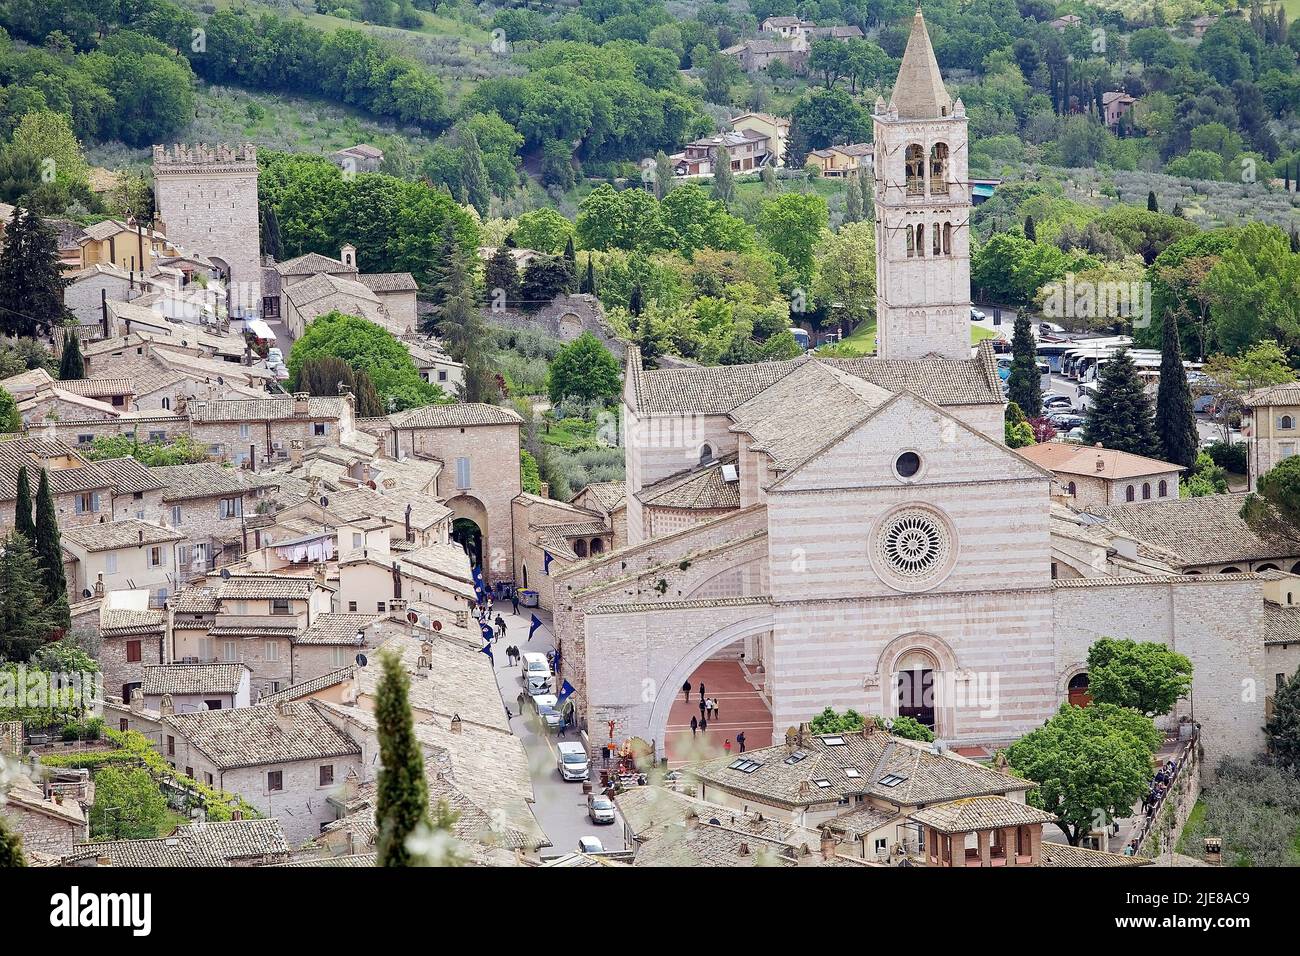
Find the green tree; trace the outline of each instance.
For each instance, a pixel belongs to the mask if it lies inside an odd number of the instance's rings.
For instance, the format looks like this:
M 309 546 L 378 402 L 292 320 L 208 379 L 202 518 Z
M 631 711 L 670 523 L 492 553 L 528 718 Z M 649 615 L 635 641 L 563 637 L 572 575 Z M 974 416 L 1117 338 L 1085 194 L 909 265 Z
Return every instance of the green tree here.
M 63 301 L 64 290 L 68 283 L 62 272 L 55 233 L 39 216 L 17 207 L 6 229 L 4 246 L 0 254 L 0 334 L 8 336 L 26 336 L 47 335 L 63 325 L 68 314 Z
M 1028 795 L 1028 803 L 1056 816 L 1057 824 L 1070 844 L 1076 846 L 1093 828 L 1132 814 L 1132 808 L 1150 785 L 1152 756 L 1163 737 L 1148 717 L 1115 705 L 1095 703 L 1085 708 L 1065 704 L 1046 724 L 1018 740 L 1006 751 L 1010 768 L 1037 785 Z
M 1035 443 L 1034 431 L 1021 408 L 1015 401 L 1009 401 L 1004 412 L 1004 443 L 1010 448 L 1017 448 L 1026 447 Z
M 23 422 L 15 400 L 7 390 L 0 388 L 0 433 L 10 434 L 19 431 L 23 428 Z
M 78 380 L 85 378 L 85 371 L 84 360 L 81 350 L 79 337 L 73 330 L 67 330 L 65 334 L 58 378 L 63 381 Z
M 561 257 L 553 256 L 539 256 L 532 259 L 525 268 L 521 280 L 521 304 L 526 311 L 534 311 L 552 302 L 555 298 L 568 292 L 570 288 L 571 277 L 568 269 Z
M 47 470 L 42 468 L 39 476 L 35 508 L 36 552 L 41 565 L 46 605 L 50 619 L 56 626 L 67 627 L 70 622 L 70 611 L 67 598 L 67 585 L 56 510 Z
M 854 176 L 848 180 L 845 198 L 845 210 L 843 220 L 846 224 L 857 223 L 863 219 L 863 206 L 862 195 L 857 182 L 858 177 Z
M 147 769 L 140 767 L 116 767 L 110 766 L 95 772 L 95 800 L 90 812 L 91 835 L 94 840 L 148 839 L 161 836 L 169 819 L 168 805 L 165 797 Z
M 1190 468 L 1195 464 L 1199 449 L 1199 436 L 1193 409 L 1193 402 L 1182 358 L 1178 327 L 1175 315 L 1170 311 L 1165 314 L 1163 321 L 1162 358 L 1155 413 L 1154 425 L 1162 460 Z
M 25 535 L 30 543 L 34 548 L 36 541 L 36 527 L 34 517 L 34 504 L 31 491 L 29 473 L 26 465 L 21 465 L 17 473 L 16 482 L 15 515 L 14 530 Z
M 875 228 L 871 222 L 846 222 L 837 233 L 823 232 L 814 249 L 814 278 L 812 290 L 815 301 L 827 308 L 833 318 L 844 322 L 851 328 L 876 322 Z
M 1107 703 L 1129 708 L 1150 716 L 1160 716 L 1170 712 L 1178 700 L 1190 694 L 1192 678 L 1192 666 L 1188 658 L 1160 643 L 1104 638 L 1091 644 L 1088 656 L 1089 693 L 1095 703 Z
M 0 818 L 0 868 L 26 867 L 26 860 L 22 847 L 22 840 L 19 834 L 10 830 L 3 818 Z
M 1087 410 L 1084 431 L 1084 442 L 1148 457 L 1154 457 L 1160 454 L 1154 430 L 1151 405 L 1133 360 L 1126 350 L 1122 350 L 1102 366 L 1098 392 Z
M 586 401 L 616 396 L 621 389 L 621 371 L 617 359 L 593 334 L 586 332 L 560 350 L 551 362 L 549 380 L 549 394 L 552 402 L 557 404 L 567 398 L 578 398 Z
M 135 436 L 117 435 L 101 435 L 94 438 L 89 449 L 84 452 L 90 460 L 101 460 L 113 458 L 132 457 L 149 467 L 191 464 L 205 461 L 209 458 L 207 449 L 198 445 L 189 435 L 179 434 L 167 442 L 157 441 L 139 442 Z
M 0 553 L 0 660 L 26 662 L 47 640 L 53 627 L 45 609 L 48 603 L 40 565 L 35 551 L 25 535 L 13 531 L 3 541 L 3 549 Z
M 318 317 L 311 322 L 291 350 L 287 363 L 291 381 L 295 390 L 304 363 L 312 357 L 331 356 L 345 359 L 353 370 L 366 372 L 383 402 L 392 411 L 448 401 L 446 395 L 437 386 L 422 380 L 407 348 L 386 329 L 364 319 L 334 311 Z
M 1268 750 L 1271 757 L 1279 766 L 1295 771 L 1300 767 L 1300 668 L 1285 683 L 1281 683 L 1274 691 L 1272 715 L 1265 724 Z
M 523 214 L 517 218 L 513 238 L 520 248 L 534 250 L 548 255 L 560 252 L 569 237 L 574 234 L 574 224 L 552 208 L 547 207 Z
M 734 175 L 729 155 L 726 150 L 721 147 L 716 147 L 713 152 L 712 163 L 714 170 L 711 189 L 712 198 L 720 202 L 725 206 L 729 206 L 734 197 L 735 187 Z
M 503 308 L 508 308 L 517 302 L 520 296 L 520 275 L 511 251 L 507 246 L 502 245 L 496 249 L 485 268 L 485 287 L 491 307 L 496 309 L 498 301 Z
M 414 722 L 409 700 L 409 677 L 399 654 L 391 652 L 381 655 L 382 675 L 376 695 L 375 711 L 381 763 L 377 783 L 376 813 L 378 866 L 403 867 L 412 865 L 412 856 L 407 844 L 409 837 L 428 820 L 428 792 L 423 755 L 414 731 Z
M 1008 380 L 1008 400 L 1017 404 L 1027 418 L 1036 418 L 1041 414 L 1042 408 L 1041 376 L 1037 366 L 1036 343 L 1031 330 L 1030 320 L 1026 312 L 1022 311 L 1017 314 L 1014 326 L 1012 345 L 1013 360 Z
M 828 222 L 827 202 L 820 196 L 815 194 L 787 193 L 776 197 L 762 200 L 757 229 L 768 247 L 784 257 L 804 283 L 811 282 L 813 267 L 813 250 Z
M 823 711 L 812 718 L 809 726 L 812 733 L 816 735 L 842 733 L 849 733 L 855 731 L 861 731 L 865 725 L 865 718 L 851 707 L 841 715 L 828 706 Z

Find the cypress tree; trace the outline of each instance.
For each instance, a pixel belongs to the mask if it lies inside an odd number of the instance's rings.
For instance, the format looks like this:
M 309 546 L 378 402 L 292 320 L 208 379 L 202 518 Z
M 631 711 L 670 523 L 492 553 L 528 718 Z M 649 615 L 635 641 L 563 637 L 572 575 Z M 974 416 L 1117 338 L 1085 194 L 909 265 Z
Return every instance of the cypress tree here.
M 1294 770 L 1300 766 L 1300 669 L 1284 685 L 1275 691 L 1273 701 L 1273 712 L 1265 727 L 1269 754 L 1278 765 Z
M 34 547 L 36 542 L 36 527 L 33 514 L 34 503 L 32 499 L 28 469 L 23 464 L 19 469 L 16 481 L 15 530 L 25 535 L 30 544 Z
M 640 317 L 644 309 L 643 294 L 640 284 L 634 286 L 629 298 L 628 310 L 631 315 L 636 317 Z
M 1029 419 L 1041 415 L 1042 401 L 1041 377 L 1037 367 L 1035 341 L 1032 334 L 1028 315 L 1021 311 L 1015 320 L 1012 344 L 1013 359 L 1008 382 L 1008 400 L 1016 404 Z
M 1158 213 L 1159 211 L 1159 206 L 1157 197 L 1154 190 L 1150 190 L 1147 199 L 1147 208 L 1149 212 Z
M 1160 454 L 1154 429 L 1151 404 L 1146 395 L 1135 365 L 1127 350 L 1122 350 L 1104 365 L 1099 378 L 1099 391 L 1087 411 L 1084 435 L 1087 443 L 1154 458 Z
M 55 625 L 66 627 L 71 622 L 67 598 L 67 586 L 56 510 L 46 469 L 41 469 L 35 507 L 36 552 L 41 566 L 47 605 Z
M 520 290 L 520 276 L 514 257 L 507 246 L 500 246 L 494 253 L 487 263 L 485 270 L 485 284 L 490 307 L 494 308 L 499 300 L 506 309 L 518 302 Z
M 1025 238 L 1032 242 L 1036 240 L 1036 226 L 1032 215 L 1027 215 L 1024 224 L 1024 232 Z
M 849 223 L 861 222 L 863 210 L 861 193 L 856 180 L 850 180 L 846 196 L 844 222 Z
M 398 653 L 388 653 L 381 656 L 383 673 L 376 695 L 375 709 L 381 764 L 377 782 L 376 812 L 378 865 L 388 867 L 411 866 L 411 855 L 406 845 L 408 837 L 428 819 L 428 785 L 425 778 L 424 761 L 413 727 L 413 718 L 409 702 L 409 677 Z
M 589 252 L 587 261 L 585 277 L 580 291 L 593 296 L 597 294 L 596 289 L 596 283 L 592 258 Z
M 638 323 L 639 343 L 643 370 L 651 370 L 658 367 L 657 357 L 661 354 L 658 346 L 654 339 L 650 316 L 641 316 Z
M 80 347 L 79 336 L 69 329 L 65 334 L 58 378 L 63 381 L 80 380 L 85 378 L 85 372 L 84 359 Z
M 355 413 L 357 417 L 380 417 L 388 413 L 369 375 L 364 371 L 355 372 L 353 393 L 356 401 Z
M 569 275 L 570 279 L 568 291 L 572 291 L 572 289 L 578 280 L 576 260 L 576 254 L 573 237 L 570 234 L 567 238 L 563 256 L 564 263 Z
M 725 206 L 729 206 L 734 196 L 735 184 L 733 171 L 731 167 L 729 155 L 724 149 L 718 147 L 713 150 L 712 164 L 714 171 L 711 190 L 712 197 L 721 202 Z
M 39 216 L 18 208 L 6 228 L 4 247 L 0 255 L 0 335 L 34 337 L 43 330 L 52 330 L 63 325 L 67 314 L 64 304 L 64 290 L 68 283 L 61 270 L 56 234 Z
M 1172 311 L 1166 311 L 1163 322 L 1162 359 L 1154 422 L 1162 460 L 1190 468 L 1195 465 L 1199 449 L 1199 439 L 1193 409 L 1193 403 L 1182 359 L 1178 327 Z
M 45 642 L 53 629 L 47 612 L 41 567 L 36 554 L 24 535 L 12 531 L 0 544 L 0 614 L 0 659 L 22 662 L 28 660 Z

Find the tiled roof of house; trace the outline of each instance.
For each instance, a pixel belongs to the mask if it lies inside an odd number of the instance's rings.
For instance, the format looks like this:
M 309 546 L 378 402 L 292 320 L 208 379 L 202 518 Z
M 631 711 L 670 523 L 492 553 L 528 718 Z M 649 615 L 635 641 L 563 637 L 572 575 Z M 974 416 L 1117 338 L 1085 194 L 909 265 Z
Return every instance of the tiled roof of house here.
M 149 468 L 133 457 L 128 456 L 119 458 L 101 459 L 96 462 L 97 466 L 107 474 L 116 492 L 121 494 L 154 491 L 163 488 L 166 483 L 157 469 Z
M 330 295 L 341 294 L 351 296 L 378 309 L 381 303 L 375 292 L 353 277 L 343 278 L 330 274 L 320 273 L 292 285 L 284 291 L 284 295 L 299 309 L 303 309 L 311 303 Z
M 58 388 L 89 398 L 101 398 L 119 395 L 134 395 L 136 390 L 135 382 L 132 378 L 118 377 L 107 378 L 97 376 L 93 378 L 68 380 L 61 379 L 56 383 Z
M 1048 441 L 1016 449 L 1016 453 L 1039 466 L 1054 472 L 1116 480 L 1145 477 L 1183 470 L 1182 466 L 1118 450 L 1060 441 Z
M 698 826 L 688 826 L 668 829 L 657 838 L 639 846 L 633 861 L 633 867 L 682 867 L 705 868 L 770 866 L 791 867 L 798 865 L 798 851 L 793 845 L 729 827 L 701 822 Z
M 480 403 L 455 403 L 451 404 L 430 405 L 392 413 L 387 418 L 394 428 L 437 428 L 488 425 L 520 424 L 522 420 L 515 411 L 500 406 Z
M 197 422 L 230 422 L 269 421 L 293 419 L 296 399 L 292 396 L 276 396 L 256 399 L 221 400 L 204 403 L 193 403 L 190 408 L 190 417 Z M 343 398 L 311 396 L 308 400 L 308 418 L 337 419 L 343 417 L 345 402 Z
M 1300 405 L 1300 381 L 1284 383 L 1255 390 L 1246 396 L 1243 400 L 1243 404 L 1249 408 L 1260 407 Z
M 362 273 L 357 276 L 357 280 L 373 292 L 379 293 L 394 292 L 413 292 L 418 291 L 418 285 L 413 275 L 407 272 L 399 273 Z
M 152 471 L 158 475 L 166 489 L 161 499 L 168 502 L 210 497 L 240 495 L 260 489 L 278 486 L 273 476 L 225 466 L 214 462 L 199 463 L 156 467 Z
M 929 806 L 909 814 L 910 819 L 944 833 L 955 834 L 1013 826 L 1055 823 L 1055 816 L 1022 803 L 1009 800 L 1002 796 L 993 795 L 963 799 Z
M 245 676 L 252 670 L 242 662 L 238 663 L 172 664 L 145 665 L 143 671 L 142 692 L 148 696 L 175 695 L 232 694 L 237 692 Z
M 210 614 L 218 612 L 216 588 L 196 586 L 187 588 L 177 592 L 170 598 L 169 605 L 175 614 Z
M 939 406 L 1002 403 L 1001 389 L 991 353 L 968 360 L 934 358 L 884 360 L 874 357 L 839 359 L 804 356 L 793 360 L 740 365 L 648 370 L 637 375 L 637 411 L 646 414 L 726 414 L 760 393 L 805 363 L 820 363 L 890 391 L 908 390 Z
M 90 552 L 99 552 L 130 547 L 156 545 L 183 540 L 185 536 L 170 528 L 133 518 L 122 518 L 111 522 L 71 527 L 62 530 L 61 539 L 64 544 L 72 543 Z
M 361 613 L 334 612 L 320 615 L 294 639 L 294 644 L 313 645 L 333 645 L 364 646 L 365 641 L 364 631 L 380 616 Z
M 282 276 L 313 275 L 323 273 L 357 273 L 356 266 L 345 266 L 340 260 L 333 259 L 314 252 L 276 264 L 276 271 Z
M 372 868 L 377 866 L 378 852 L 363 853 L 341 856 L 320 857 L 273 865 L 277 868 L 307 868 L 311 867 L 350 868 L 356 867 L 363 868 Z
M 100 637 L 112 637 L 160 633 L 165 629 L 165 615 L 159 610 L 144 610 L 103 608 L 100 613 Z
M 617 795 L 614 800 L 626 826 L 639 842 L 647 842 L 668 827 L 682 826 L 691 815 L 702 821 L 778 841 L 788 841 L 796 832 L 796 827 L 771 816 L 765 816 L 699 800 L 661 786 L 652 785 L 631 788 Z
M 1126 855 L 1096 850 L 1060 843 L 1046 841 L 1041 844 L 1040 857 L 1040 867 L 1118 867 L 1151 865 L 1153 861 L 1143 857 Z
M 1300 530 L 1293 536 L 1261 534 L 1249 526 L 1239 513 L 1248 495 L 1240 493 L 1151 501 L 1135 504 L 1091 507 L 1090 512 L 1105 519 L 1110 528 L 1149 542 L 1177 554 L 1188 565 L 1241 562 L 1278 558 L 1300 557 Z
M 230 866 L 264 857 L 286 859 L 291 851 L 278 819 L 247 819 L 237 821 L 211 821 L 180 826 L 171 837 L 78 844 L 64 859 L 65 864 L 105 857 L 116 867 L 213 867 Z
M 325 689 L 353 679 L 356 672 L 356 665 L 348 665 L 307 680 L 301 681 L 277 692 L 266 694 L 256 702 L 260 704 L 271 704 L 299 700 Z
M 16 437 L 0 436 L 0 501 L 15 499 L 18 470 L 23 466 L 27 467 L 30 484 L 34 495 L 38 484 L 40 468 L 46 460 L 59 459 L 77 463 L 72 467 L 60 467 L 47 469 L 51 490 L 55 495 L 77 493 L 111 488 L 112 482 L 108 474 L 95 463 L 87 461 L 77 450 L 63 441 L 32 436 Z
M 1264 645 L 1273 645 L 1300 643 L 1300 605 L 1280 605 L 1270 601 L 1264 601 Z
M 724 509 L 740 507 L 739 481 L 729 482 L 723 479 L 722 468 L 724 464 L 735 464 L 735 455 L 683 474 L 670 476 L 645 488 L 636 495 L 647 506 L 681 509 Z
M 320 715 L 311 702 L 288 702 L 271 706 L 259 706 L 177 715 L 165 718 L 163 722 L 175 728 L 178 734 L 203 753 L 220 769 L 227 770 L 235 768 L 360 754 L 360 748 L 352 739 Z
M 781 744 L 748 752 L 738 758 L 723 757 L 686 768 L 686 772 L 722 789 L 777 805 L 791 807 L 836 803 L 844 795 L 867 794 L 906 807 L 1029 789 L 1032 784 L 949 753 L 934 753 L 928 745 L 878 732 L 866 737 L 861 731 L 836 735 L 806 736 L 801 746 Z
M 593 482 L 586 485 L 582 490 L 590 493 L 605 511 L 610 512 L 625 504 L 626 490 L 626 483 L 620 479 L 615 481 Z
M 216 595 L 221 600 L 260 600 L 283 599 L 305 601 L 310 598 L 314 581 L 307 577 L 280 575 L 232 575 L 217 586 Z

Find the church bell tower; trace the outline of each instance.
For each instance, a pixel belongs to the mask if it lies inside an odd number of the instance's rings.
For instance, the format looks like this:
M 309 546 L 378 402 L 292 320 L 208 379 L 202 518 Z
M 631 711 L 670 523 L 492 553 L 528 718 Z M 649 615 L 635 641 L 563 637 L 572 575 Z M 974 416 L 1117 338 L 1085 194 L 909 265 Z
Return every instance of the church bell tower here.
M 934 354 L 949 359 L 970 359 L 970 191 L 968 179 L 968 129 L 963 103 L 951 99 L 943 83 L 921 11 L 918 7 L 889 104 L 878 98 L 873 115 L 876 239 L 878 355 L 886 359 L 914 359 Z

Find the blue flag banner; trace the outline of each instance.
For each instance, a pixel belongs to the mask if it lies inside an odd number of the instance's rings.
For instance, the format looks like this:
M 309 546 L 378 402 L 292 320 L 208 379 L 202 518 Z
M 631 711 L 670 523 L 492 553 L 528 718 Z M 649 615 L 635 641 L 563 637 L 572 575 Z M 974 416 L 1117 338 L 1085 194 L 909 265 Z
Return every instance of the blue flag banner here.
M 484 622 L 480 622 L 480 627 L 484 640 L 490 643 L 493 639 L 494 633 L 490 625 Z
M 481 654 L 482 653 L 486 654 L 494 663 L 494 655 L 493 655 L 491 643 L 487 643 L 481 650 Z
M 480 603 L 486 603 L 484 584 L 481 571 L 477 566 L 472 568 L 472 580 L 476 594 Z
M 574 689 L 568 681 L 564 680 L 562 683 L 560 692 L 557 698 L 557 708 L 561 707 L 568 698 L 574 693 Z
M 529 639 L 531 639 L 535 631 L 544 623 L 538 618 L 536 614 L 531 614 L 531 621 L 529 633 Z
M 554 557 L 547 551 L 543 550 L 544 562 L 544 573 L 549 576 L 549 567 Z

